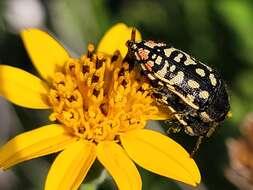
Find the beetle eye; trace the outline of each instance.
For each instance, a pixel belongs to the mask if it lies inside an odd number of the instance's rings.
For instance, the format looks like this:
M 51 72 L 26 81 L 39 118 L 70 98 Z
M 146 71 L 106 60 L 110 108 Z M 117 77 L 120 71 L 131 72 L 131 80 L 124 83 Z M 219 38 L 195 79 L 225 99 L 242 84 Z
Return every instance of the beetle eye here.
M 130 40 L 129 39 L 126 43 L 126 47 L 127 46 L 129 50 L 136 51 L 137 51 L 138 48 L 136 43 L 134 41 Z
M 133 43 L 131 40 L 128 40 L 126 43 L 127 48 L 128 47 L 131 47 Z

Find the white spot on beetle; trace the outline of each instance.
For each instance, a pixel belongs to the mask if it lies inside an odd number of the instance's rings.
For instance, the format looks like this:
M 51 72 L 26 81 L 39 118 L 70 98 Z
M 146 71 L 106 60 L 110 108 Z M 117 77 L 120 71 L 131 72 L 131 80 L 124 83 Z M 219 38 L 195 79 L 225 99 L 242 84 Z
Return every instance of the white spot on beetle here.
M 214 74 L 210 74 L 209 77 L 210 80 L 212 85 L 215 86 L 216 86 L 217 82 L 216 78 L 215 78 Z
M 160 81 L 158 81 L 158 85 L 163 86 L 165 85 Z
M 177 49 L 174 48 L 166 48 L 168 49 L 164 49 L 164 52 L 166 57 L 170 57 L 171 53 Z
M 174 66 L 173 64 L 170 68 L 170 72 L 174 72 L 176 68 L 175 64 Z
M 179 71 L 175 77 L 168 81 L 173 85 L 176 84 L 181 84 L 184 79 L 184 73 L 181 71 Z
M 182 57 L 183 59 L 183 55 L 184 54 L 180 53 L 173 59 L 177 62 L 180 63 L 181 59 Z
M 186 96 L 187 101 L 193 103 L 195 99 L 195 97 L 193 95 L 187 94 L 187 98 Z
M 133 49 L 137 49 L 137 45 L 135 43 L 132 47 Z
M 199 68 L 198 68 L 194 71 L 196 71 L 196 73 L 202 77 L 206 76 L 205 75 L 205 71 L 203 69 Z
M 148 41 L 143 44 L 151 48 L 153 48 L 158 44 L 151 40 Z
M 190 87 L 194 89 L 195 88 L 199 88 L 200 87 L 199 83 L 195 82 L 197 81 L 192 80 L 188 80 L 187 83 Z
M 203 121 L 208 122 L 209 122 L 213 121 L 206 112 L 201 112 L 200 115 L 203 120 Z
M 157 73 L 161 78 L 164 78 L 167 73 L 168 67 L 170 65 L 166 64 L 165 64 L 162 69 L 161 68 L 158 72 L 157 70 Z
M 195 62 L 195 58 L 193 58 L 189 55 L 187 53 L 183 52 L 186 57 L 186 60 L 184 61 L 184 65 L 188 66 L 189 65 L 197 65 L 196 60 Z
M 210 94 L 206 91 L 202 91 L 199 93 L 199 97 L 203 99 L 208 99 L 209 95 Z
M 157 54 L 153 54 L 151 58 L 154 59 L 157 57 Z
M 191 136 L 195 136 L 193 135 L 195 134 L 193 130 L 190 126 L 186 126 L 185 129 L 185 133 L 186 133 Z
M 152 74 L 148 74 L 148 78 L 151 80 L 155 80 L 156 79 Z
M 189 65 L 196 65 L 197 63 L 193 60 L 191 59 L 189 55 L 186 55 L 187 59 L 184 61 L 184 65 L 188 66 Z
M 155 61 L 156 64 L 159 65 L 160 65 L 162 61 L 162 57 L 160 56 L 158 56 Z
M 158 45 L 156 46 L 161 47 L 166 46 L 166 44 L 161 42 L 156 44 Z

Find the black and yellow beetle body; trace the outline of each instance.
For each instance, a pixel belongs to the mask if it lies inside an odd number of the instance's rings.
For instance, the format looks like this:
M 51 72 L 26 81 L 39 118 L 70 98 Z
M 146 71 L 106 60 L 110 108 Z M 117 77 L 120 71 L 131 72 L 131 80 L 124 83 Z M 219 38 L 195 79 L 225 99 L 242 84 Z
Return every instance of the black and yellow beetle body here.
M 127 42 L 128 50 L 128 55 L 134 64 L 140 68 L 143 75 L 148 78 L 152 87 L 152 92 L 157 101 L 168 107 L 175 117 L 183 126 L 186 133 L 192 136 L 204 136 L 210 133 L 220 122 L 224 120 L 230 108 L 228 96 L 224 83 L 219 74 L 215 70 L 199 61 L 182 51 L 169 46 L 164 43 L 155 42 L 151 40 L 147 41 L 142 41 L 136 42 L 132 40 Z

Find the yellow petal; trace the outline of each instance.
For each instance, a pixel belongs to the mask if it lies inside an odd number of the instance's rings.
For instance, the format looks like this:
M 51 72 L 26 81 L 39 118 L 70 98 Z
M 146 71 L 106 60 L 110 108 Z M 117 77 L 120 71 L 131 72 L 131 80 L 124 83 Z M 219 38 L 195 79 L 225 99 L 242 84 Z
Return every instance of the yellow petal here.
M 113 142 L 103 142 L 99 143 L 96 149 L 98 160 L 102 163 L 112 176 L 114 179 L 117 185 L 120 190 L 141 190 L 142 183 L 141 178 L 137 169 L 135 165 L 129 158 L 122 148 L 117 144 Z
M 44 82 L 35 76 L 27 72 L 17 68 L 5 65 L 0 65 L 0 94 L 15 104 L 28 108 L 41 109 L 49 108 L 49 106 L 47 102 L 47 92 L 48 94 L 47 86 Z
M 71 144 L 71 145 L 58 155 L 50 169 L 46 181 L 45 190 L 77 190 L 80 185 L 85 177 L 91 166 L 95 160 L 96 156 L 95 149 L 95 145 L 92 143 L 84 140 L 80 140 Z
M 126 42 L 131 39 L 131 35 L 132 27 L 128 27 L 128 26 L 122 23 L 118 23 L 108 30 L 101 40 L 98 46 L 97 51 L 111 55 L 117 50 L 119 50 L 121 53 L 122 57 L 125 57 L 126 54 L 128 49 L 127 50 Z M 137 29 L 136 34 L 136 40 L 141 40 L 141 35 L 139 31 Z
M 193 159 L 191 159 L 189 154 L 177 143 L 171 139 L 157 132 L 144 129 L 131 131 L 121 135 L 120 138 L 123 146 L 128 154 L 137 164 L 150 171 L 166 177 L 168 177 L 195 186 L 200 183 L 200 179 L 201 179 L 199 170 L 196 164 Z
M 51 124 L 19 135 L 12 139 L 5 145 L 0 149 L 0 167 L 5 169 L 10 167 L 18 163 L 38 157 L 56 152 L 57 152 L 65 148 L 70 143 L 74 141 L 74 138 L 60 125 L 55 124 Z
M 69 56 L 65 49 L 52 37 L 47 33 L 38 29 L 27 29 L 22 32 L 21 35 L 26 48 L 31 59 L 33 63 L 42 77 L 47 80 L 50 80 L 50 78 L 55 72 L 60 70 L 63 66 L 65 62 L 69 59 Z

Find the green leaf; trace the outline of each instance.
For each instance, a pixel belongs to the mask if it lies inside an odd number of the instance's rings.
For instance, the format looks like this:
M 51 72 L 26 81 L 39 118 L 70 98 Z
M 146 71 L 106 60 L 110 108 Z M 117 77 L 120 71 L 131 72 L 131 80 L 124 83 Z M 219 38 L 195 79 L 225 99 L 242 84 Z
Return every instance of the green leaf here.
M 224 0 L 222 1 L 218 1 L 216 8 L 218 11 L 224 18 L 229 25 L 233 28 L 236 33 L 239 40 L 240 48 L 236 49 L 236 54 L 237 52 L 238 56 L 252 64 L 253 64 L 253 53 L 252 55 L 253 47 L 253 37 L 252 39 L 253 29 L 252 21 L 253 15 L 253 7 L 251 1 L 243 0 L 240 1 L 236 0 Z

